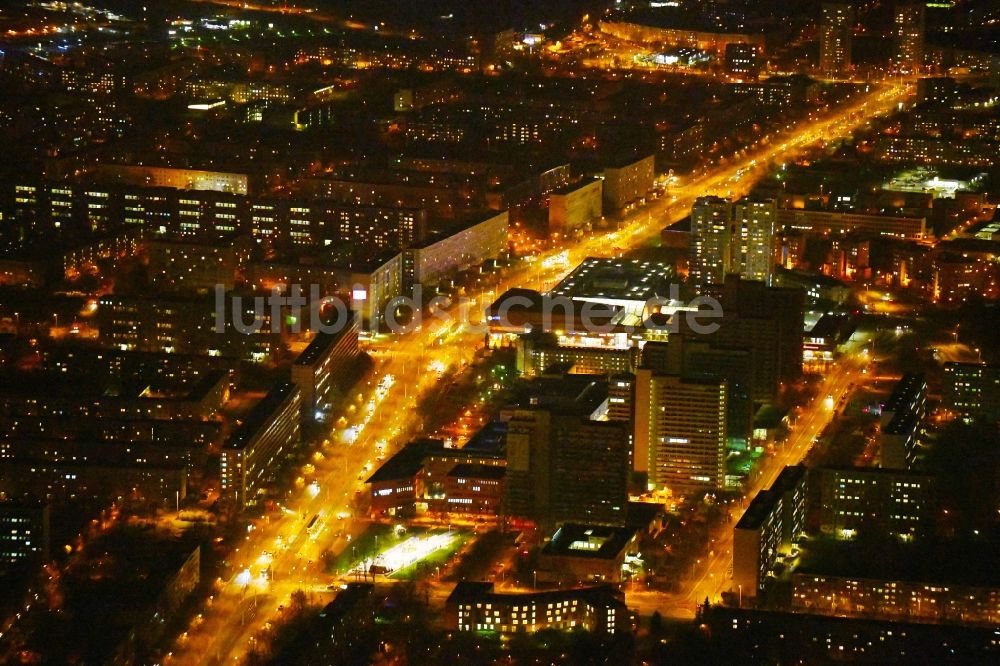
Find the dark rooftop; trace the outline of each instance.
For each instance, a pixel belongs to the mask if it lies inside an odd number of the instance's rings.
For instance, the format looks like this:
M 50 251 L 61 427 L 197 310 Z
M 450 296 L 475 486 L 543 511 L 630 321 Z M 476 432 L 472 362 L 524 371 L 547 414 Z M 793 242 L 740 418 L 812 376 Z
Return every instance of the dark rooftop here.
M 367 479 L 366 483 L 373 483 L 410 478 L 416 475 L 422 468 L 426 457 L 433 452 L 444 449 L 444 441 L 435 439 L 420 439 L 408 444 L 387 460 Z
M 543 555 L 551 555 L 603 559 L 612 559 L 618 556 L 634 537 L 638 530 L 634 527 L 615 527 L 567 523 L 558 528 L 551 539 L 542 550 Z
M 250 440 L 281 406 L 297 389 L 294 384 L 284 382 L 276 385 L 265 397 L 255 404 L 239 428 L 235 430 L 226 442 L 225 447 L 232 449 L 244 448 Z
M 754 498 L 736 525 L 736 529 L 755 529 L 759 528 L 767 516 L 773 511 L 775 503 L 781 499 L 781 493 L 773 489 L 760 491 Z
M 448 473 L 448 477 L 483 479 L 503 479 L 506 474 L 506 467 L 499 465 L 485 465 L 473 463 L 459 463 L 452 468 Z
M 348 320 L 340 330 L 334 333 L 323 331 L 318 331 L 316 335 L 307 347 L 294 361 L 294 365 L 309 365 L 316 362 L 329 348 L 337 343 L 346 332 L 354 330 L 352 325 L 357 316 L 352 312 L 348 312 Z

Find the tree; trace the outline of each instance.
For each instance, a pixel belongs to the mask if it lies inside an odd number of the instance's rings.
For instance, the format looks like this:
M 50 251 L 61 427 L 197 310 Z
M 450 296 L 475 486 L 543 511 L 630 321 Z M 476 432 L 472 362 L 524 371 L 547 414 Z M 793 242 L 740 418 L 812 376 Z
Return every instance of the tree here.
M 658 611 L 654 611 L 650 619 L 649 628 L 651 636 L 658 637 L 662 634 L 663 628 L 663 621 L 661 613 Z

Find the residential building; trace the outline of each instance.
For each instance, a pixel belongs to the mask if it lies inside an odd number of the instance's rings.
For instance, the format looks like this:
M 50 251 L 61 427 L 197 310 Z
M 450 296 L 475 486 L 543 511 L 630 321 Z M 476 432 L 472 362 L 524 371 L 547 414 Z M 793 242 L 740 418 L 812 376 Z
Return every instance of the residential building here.
M 36 503 L 5 501 L 0 501 L 0 572 L 12 567 L 25 564 L 39 564 L 47 562 L 50 556 L 50 505 L 46 503 Z
M 1000 366 L 970 363 L 947 362 L 944 367 L 944 374 L 942 394 L 943 404 L 948 410 L 967 418 L 981 417 L 991 421 L 1000 421 Z
M 744 198 L 733 205 L 733 236 L 730 240 L 731 254 L 730 272 L 740 274 L 744 279 L 761 281 L 768 285 L 772 284 L 775 266 L 776 242 L 775 232 L 777 213 L 776 201 L 772 199 Z
M 926 12 L 925 2 L 902 2 L 896 5 L 894 16 L 896 53 L 894 62 L 901 71 L 913 73 L 921 71 L 924 65 L 924 47 Z
M 784 467 L 770 489 L 758 492 L 734 528 L 733 553 L 733 585 L 741 597 L 754 597 L 763 588 L 769 575 L 775 573 L 777 564 L 792 551 L 793 544 L 805 530 L 807 490 L 807 470 L 803 465 Z
M 851 65 L 852 36 L 855 18 L 853 5 L 846 3 L 823 3 L 821 7 L 820 28 L 820 70 L 824 75 L 835 76 L 849 73 Z
M 917 453 L 918 439 L 926 412 L 927 392 L 927 383 L 922 373 L 906 373 L 898 382 L 886 403 L 882 405 L 880 420 L 881 429 L 879 441 L 879 465 L 884 468 L 899 469 L 911 469 L 914 465 Z
M 598 221 L 602 214 L 603 180 L 590 178 L 558 188 L 549 194 L 549 233 L 564 235 L 578 231 Z
M 652 190 L 655 176 L 655 163 L 653 154 L 637 159 L 628 159 L 611 164 L 605 168 L 603 181 L 603 209 L 610 213 L 617 213 L 643 199 Z
M 354 313 L 346 312 L 346 322 L 337 322 L 337 331 L 318 331 L 307 347 L 294 361 L 291 368 L 291 380 L 298 388 L 301 395 L 304 421 L 324 421 L 338 391 L 346 390 L 355 371 L 360 352 L 358 345 L 358 318 Z
M 844 467 L 824 467 L 815 472 L 819 475 L 820 523 L 822 532 L 843 539 L 849 539 L 862 532 L 910 537 L 929 530 L 935 504 L 935 496 L 932 476 L 909 471 L 878 468 Z
M 622 593 L 612 586 L 601 586 L 526 593 L 502 593 L 494 591 L 494 584 L 490 582 L 460 582 L 447 599 L 445 612 L 446 624 L 451 630 L 463 631 L 494 632 L 504 636 L 511 636 L 520 632 L 534 633 L 545 629 L 567 631 L 578 628 L 602 635 L 632 631 L 632 621 Z
M 668 488 L 678 495 L 725 488 L 725 472 L 727 420 L 727 383 L 725 379 L 685 379 L 677 375 L 664 375 L 647 368 L 640 368 L 636 371 L 633 467 L 634 472 L 646 476 L 649 488 Z
M 710 284 L 721 284 L 731 269 L 731 247 L 732 237 L 731 228 L 733 213 L 733 205 L 729 200 L 714 196 L 709 196 L 696 199 L 691 212 L 691 243 L 688 282 L 699 290 Z
M 267 493 L 282 465 L 300 444 L 301 397 L 297 387 L 290 383 L 281 383 L 271 389 L 267 395 L 256 404 L 223 446 L 221 461 L 221 491 L 224 496 L 230 498 L 238 508 L 244 508 L 258 503 Z

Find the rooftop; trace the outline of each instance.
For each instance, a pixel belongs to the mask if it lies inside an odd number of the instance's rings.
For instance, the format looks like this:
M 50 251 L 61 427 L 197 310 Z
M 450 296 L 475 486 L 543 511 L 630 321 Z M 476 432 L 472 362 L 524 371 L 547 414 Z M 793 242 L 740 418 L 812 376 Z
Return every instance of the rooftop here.
M 606 585 L 525 593 L 502 593 L 494 591 L 494 582 L 464 581 L 457 584 L 447 600 L 448 604 L 470 603 L 486 601 L 516 603 L 526 603 L 552 601 L 571 599 L 582 599 L 607 605 L 623 603 L 622 593 L 612 586 Z
M 736 529 L 744 529 L 751 530 L 759 528 L 765 520 L 773 511 L 776 503 L 780 501 L 782 493 L 774 488 L 760 491 L 754 498 L 736 525 Z
M 408 444 L 382 464 L 365 482 L 369 484 L 402 479 L 413 478 L 423 467 L 425 458 L 431 453 L 445 448 L 443 440 L 431 439 L 418 439 Z
M 352 312 L 348 312 L 348 322 L 335 333 L 319 331 L 303 352 L 294 361 L 294 365 L 309 365 L 315 363 L 329 348 L 337 343 L 346 332 L 351 331 L 356 315 Z
M 638 531 L 636 527 L 615 527 L 570 523 L 566 523 L 559 528 L 542 550 L 543 555 L 578 557 L 598 559 L 616 559 L 632 540 Z
M 504 478 L 506 474 L 506 467 L 501 465 L 485 465 L 474 463 L 459 463 L 452 468 L 448 473 L 448 477 L 480 479 L 490 479 L 499 480 Z
M 675 277 L 673 267 L 666 263 L 639 260 L 591 258 L 586 259 L 548 293 L 549 296 L 561 296 L 577 300 L 604 302 L 627 306 L 639 303 L 644 304 L 651 298 L 668 298 L 670 281 Z
M 225 448 L 238 449 L 245 447 L 253 437 L 268 421 L 284 402 L 297 392 L 295 385 L 287 382 L 281 382 L 271 389 L 266 396 L 256 403 L 244 420 L 241 426 L 234 431 L 225 444 Z

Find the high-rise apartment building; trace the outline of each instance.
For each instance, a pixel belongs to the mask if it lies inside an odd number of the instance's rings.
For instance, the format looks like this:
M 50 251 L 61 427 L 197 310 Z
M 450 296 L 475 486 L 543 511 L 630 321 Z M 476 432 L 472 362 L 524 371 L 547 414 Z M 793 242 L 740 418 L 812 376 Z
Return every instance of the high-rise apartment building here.
M 777 211 L 775 199 L 746 198 L 734 204 L 734 212 L 733 237 L 730 241 L 731 251 L 731 272 L 736 273 L 747 279 L 758 280 L 770 285 L 773 277 L 775 260 L 775 230 Z
M 774 247 L 777 206 L 773 199 L 746 198 L 734 203 L 722 198 L 711 196 L 699 198 L 692 209 L 689 283 L 700 289 L 715 284 L 722 284 L 727 274 L 734 273 L 751 280 L 759 280 L 769 285 L 773 276 L 775 251 Z
M 894 21 L 894 25 L 896 44 L 896 64 L 899 70 L 909 72 L 919 72 L 924 62 L 924 41 L 926 9 L 924 3 L 903 3 L 896 6 Z
M 824 3 L 821 8 L 820 29 L 820 70 L 823 74 L 832 76 L 849 72 L 851 65 L 851 40 L 855 14 L 853 6 L 847 3 Z
M 655 488 L 665 487 L 678 494 L 682 494 L 725 487 L 727 388 L 726 379 L 685 379 L 677 375 L 661 374 L 647 368 L 640 368 L 636 374 L 633 466 L 636 472 L 646 474 L 648 486 Z
M 730 269 L 730 260 L 731 224 L 733 216 L 733 205 L 729 200 L 714 196 L 699 197 L 693 205 L 691 213 L 691 239 L 688 281 L 698 290 L 710 284 L 721 284 Z

